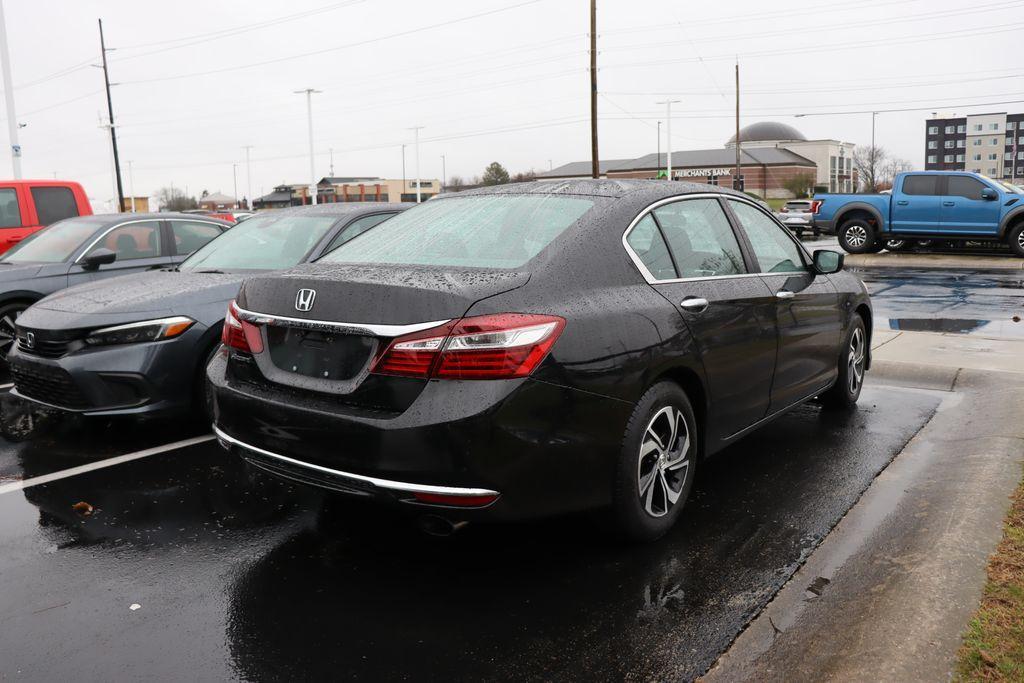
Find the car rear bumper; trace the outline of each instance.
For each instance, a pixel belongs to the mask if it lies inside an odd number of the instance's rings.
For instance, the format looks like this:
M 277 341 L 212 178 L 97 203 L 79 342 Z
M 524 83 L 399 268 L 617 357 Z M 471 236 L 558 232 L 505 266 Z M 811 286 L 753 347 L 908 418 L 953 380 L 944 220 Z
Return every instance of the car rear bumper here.
M 227 376 L 225 357 L 218 355 L 207 369 L 214 391 L 215 430 L 222 445 L 252 464 L 279 477 L 424 512 L 441 510 L 464 519 L 524 519 L 600 507 L 610 502 L 613 470 L 626 421 L 632 408 L 628 403 L 531 379 L 483 381 L 429 381 L 410 408 L 399 414 L 374 412 L 311 400 L 304 394 L 273 385 L 255 386 Z M 424 501 L 417 493 L 464 497 L 461 504 Z M 471 499 L 497 495 L 493 502 Z
M 34 356 L 14 347 L 9 356 L 11 375 L 15 385 L 12 394 L 39 404 L 69 412 L 92 416 L 142 416 L 189 411 L 192 402 L 199 340 L 204 330 L 197 325 L 179 337 L 168 341 L 99 347 L 53 359 Z

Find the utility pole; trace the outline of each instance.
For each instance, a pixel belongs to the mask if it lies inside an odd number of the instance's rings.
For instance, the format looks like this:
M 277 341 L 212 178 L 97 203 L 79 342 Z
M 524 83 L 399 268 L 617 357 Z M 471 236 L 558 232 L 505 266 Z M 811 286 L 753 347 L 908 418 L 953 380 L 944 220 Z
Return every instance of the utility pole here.
M 330 162 L 330 169 L 329 173 L 331 177 L 334 177 L 334 173 L 333 152 L 333 148 L 329 148 Z
M 878 112 L 872 111 L 872 124 L 871 147 L 870 155 L 871 171 L 872 186 L 869 191 L 874 192 L 877 185 L 877 164 L 875 126 L 875 119 Z
M 409 129 L 414 131 L 414 162 L 416 189 L 416 202 L 417 204 L 421 203 L 421 188 L 419 142 L 419 132 L 424 126 L 416 126 Z
M 252 193 L 251 178 L 250 151 L 252 146 L 248 145 L 244 147 L 246 155 L 246 171 L 247 175 L 246 179 L 247 183 L 247 199 L 248 205 L 246 208 L 251 211 L 253 199 Z
M 735 67 L 735 78 L 736 98 L 735 107 L 736 111 L 735 118 L 735 150 L 736 154 L 735 159 L 735 166 L 734 189 L 741 190 L 740 178 L 741 174 L 741 151 L 740 128 L 740 80 L 738 58 Z
M 406 177 L 406 173 L 405 152 L 406 144 L 401 144 L 402 168 L 402 190 L 400 196 L 400 202 L 401 200 L 401 194 L 404 194 L 407 188 L 406 185 L 407 180 Z
M 598 143 L 597 67 L 597 39 L 596 0 L 590 0 L 590 75 L 591 97 L 591 136 L 592 158 L 592 178 L 599 178 L 600 174 Z
M 661 165 L 661 161 L 660 157 L 661 153 L 661 121 L 657 121 L 657 151 L 656 162 L 660 170 Z
M 3 11 L 2 0 L 0 0 L 0 59 L 2 63 L 3 91 L 5 95 L 6 113 L 8 126 L 10 147 L 12 155 L 12 167 L 14 179 L 22 179 L 21 160 L 21 147 L 18 140 L 18 132 L 19 126 L 16 115 L 9 50 L 5 19 Z
M 441 156 L 442 165 L 442 169 L 441 188 L 443 189 L 446 184 L 446 158 L 444 153 Z
M 116 134 L 115 123 L 113 112 L 107 61 L 107 50 L 104 39 L 102 19 L 98 19 L 102 57 L 102 65 L 104 76 L 107 103 L 108 107 L 108 121 L 110 128 L 111 142 L 118 199 L 118 212 L 122 212 L 124 208 L 124 199 Z
M 305 93 L 307 104 L 307 114 L 309 145 L 310 177 L 309 194 L 313 205 L 317 204 L 317 182 L 315 168 L 314 143 L 313 126 L 311 103 L 312 94 L 316 94 L 322 92 L 312 88 L 308 88 L 303 90 L 295 91 L 295 95 Z
M 672 150 L 672 104 L 681 102 L 678 100 L 665 100 L 655 104 L 666 104 L 666 133 L 667 171 L 667 179 L 672 181 L 672 159 L 673 155 Z M 660 163 L 660 155 L 659 157 L 659 165 Z M 660 133 L 659 138 L 660 141 Z
M 238 200 L 237 196 L 238 192 L 237 185 L 237 164 L 232 164 L 233 178 L 233 185 L 234 189 L 233 192 L 234 204 L 234 208 L 238 208 Z
M 130 212 L 134 214 L 136 211 L 136 202 L 134 190 L 132 162 L 131 160 L 127 161 L 129 173 L 129 190 L 131 202 L 131 207 Z

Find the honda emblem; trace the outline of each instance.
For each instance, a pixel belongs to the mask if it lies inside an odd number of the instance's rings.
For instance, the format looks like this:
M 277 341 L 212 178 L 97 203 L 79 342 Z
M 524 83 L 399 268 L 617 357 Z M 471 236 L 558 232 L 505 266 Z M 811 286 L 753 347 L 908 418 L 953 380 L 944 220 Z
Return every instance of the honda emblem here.
M 305 312 L 310 311 L 313 306 L 316 295 L 316 290 L 306 288 L 298 290 L 295 301 L 295 309 L 298 311 Z
M 32 332 L 27 332 L 25 340 L 25 344 L 26 348 L 31 349 L 35 348 L 35 334 Z

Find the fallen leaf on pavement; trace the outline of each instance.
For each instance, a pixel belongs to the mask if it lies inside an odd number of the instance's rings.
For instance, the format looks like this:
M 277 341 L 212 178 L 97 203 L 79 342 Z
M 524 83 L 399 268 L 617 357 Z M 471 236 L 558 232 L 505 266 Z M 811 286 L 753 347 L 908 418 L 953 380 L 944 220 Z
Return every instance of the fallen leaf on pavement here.
M 94 507 L 90 504 L 84 501 L 80 501 L 72 506 L 73 510 L 81 515 L 86 516 L 90 515 L 94 512 Z

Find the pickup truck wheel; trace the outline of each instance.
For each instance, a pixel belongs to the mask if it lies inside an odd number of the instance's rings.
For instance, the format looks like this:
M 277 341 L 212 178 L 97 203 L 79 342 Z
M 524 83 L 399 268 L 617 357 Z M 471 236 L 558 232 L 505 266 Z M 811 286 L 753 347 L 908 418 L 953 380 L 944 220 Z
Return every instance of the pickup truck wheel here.
M 1024 258 L 1024 221 L 1020 221 L 1009 233 L 1009 245 L 1014 254 L 1020 257 Z
M 840 227 L 838 234 L 840 246 L 848 252 L 853 254 L 870 253 L 877 240 L 874 229 L 867 221 L 860 219 L 854 219 L 846 222 Z

